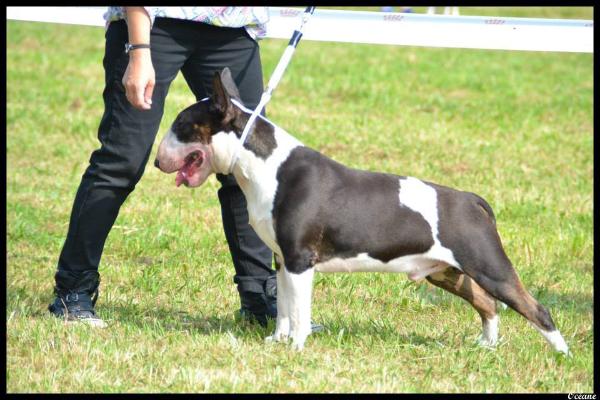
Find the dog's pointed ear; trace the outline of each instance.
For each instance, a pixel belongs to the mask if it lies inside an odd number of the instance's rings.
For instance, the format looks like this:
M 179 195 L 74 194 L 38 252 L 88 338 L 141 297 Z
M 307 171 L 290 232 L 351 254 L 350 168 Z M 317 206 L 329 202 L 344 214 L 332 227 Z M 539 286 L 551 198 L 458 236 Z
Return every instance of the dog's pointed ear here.
M 221 72 L 220 77 L 223 85 L 226 91 L 230 97 L 235 99 L 241 102 L 241 97 L 238 89 L 236 84 L 233 79 L 229 68 L 225 67 Z
M 213 93 L 211 97 L 211 102 L 213 106 L 222 116 L 222 122 L 226 124 L 232 121 L 236 115 L 235 109 L 231 101 L 231 97 L 236 98 L 236 94 L 239 98 L 239 93 L 232 78 L 229 69 L 226 68 L 220 73 L 216 71 L 213 80 Z M 233 94 L 230 92 L 234 90 Z

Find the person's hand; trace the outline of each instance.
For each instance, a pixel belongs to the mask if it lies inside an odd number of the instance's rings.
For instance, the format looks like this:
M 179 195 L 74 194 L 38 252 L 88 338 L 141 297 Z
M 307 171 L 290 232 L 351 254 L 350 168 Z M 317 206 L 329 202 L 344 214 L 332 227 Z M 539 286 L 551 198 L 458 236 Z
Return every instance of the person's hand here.
M 126 96 L 128 100 L 136 109 L 143 110 L 150 110 L 152 102 L 152 95 L 155 84 L 155 72 L 153 67 L 150 53 L 150 49 L 137 49 L 131 51 L 129 54 L 130 59 L 122 81 L 126 91 Z

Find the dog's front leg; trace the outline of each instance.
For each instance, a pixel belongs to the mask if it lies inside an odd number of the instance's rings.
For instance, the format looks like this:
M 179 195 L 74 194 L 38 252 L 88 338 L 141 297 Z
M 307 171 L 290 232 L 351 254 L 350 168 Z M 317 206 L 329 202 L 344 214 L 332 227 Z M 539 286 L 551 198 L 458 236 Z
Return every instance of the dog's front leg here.
M 287 301 L 290 320 L 290 335 L 292 339 L 292 348 L 296 350 L 302 350 L 307 337 L 311 332 L 311 308 L 312 286 L 314 274 L 314 269 L 311 267 L 300 273 L 293 273 L 288 271 L 287 268 L 282 268 L 286 287 Z
M 290 334 L 290 323 L 288 301 L 290 296 L 286 286 L 286 281 L 283 275 L 283 270 L 286 268 L 278 261 L 278 269 L 276 273 L 277 283 L 277 311 L 276 326 L 274 334 L 266 338 L 267 342 L 277 341 L 275 342 L 287 341 Z

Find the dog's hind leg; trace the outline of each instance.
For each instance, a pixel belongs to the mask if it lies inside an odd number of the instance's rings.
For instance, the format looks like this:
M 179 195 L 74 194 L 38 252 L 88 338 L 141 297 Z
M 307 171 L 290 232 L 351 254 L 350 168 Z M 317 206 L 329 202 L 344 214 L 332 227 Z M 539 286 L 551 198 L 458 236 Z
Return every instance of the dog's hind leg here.
M 482 321 L 483 331 L 479 339 L 479 344 L 483 346 L 493 346 L 497 343 L 498 335 L 498 324 L 499 320 L 496 311 L 496 300 L 469 277 L 453 267 L 449 267 L 443 271 L 429 275 L 426 279 L 432 284 L 448 291 L 464 299 L 472 305 L 480 315 Z
M 510 261 L 503 250 L 500 240 L 496 230 L 488 226 L 486 231 L 480 231 L 480 237 L 484 237 L 489 240 L 479 240 L 477 248 L 472 248 L 468 245 L 463 247 L 463 250 L 457 259 L 465 274 L 469 275 L 478 285 L 495 298 L 506 304 L 526 318 L 544 337 L 556 351 L 569 354 L 568 347 L 560 333 L 557 329 L 547 309 L 538 302 L 524 287 Z
M 521 314 L 540 332 L 556 351 L 568 354 L 568 347 L 553 321 L 547 309 L 537 302 L 525 289 L 504 250 L 496 226 L 492 208 L 479 196 L 463 192 L 455 197 L 449 197 L 454 199 L 452 212 L 444 211 L 440 219 L 446 221 L 440 225 L 440 241 L 447 248 L 451 249 L 454 258 L 462 272 L 470 277 L 481 289 Z
M 292 339 L 292 347 L 296 350 L 302 350 L 306 339 L 311 332 L 311 306 L 312 288 L 314 273 L 314 268 L 310 267 L 306 270 L 300 273 L 294 273 L 287 270 L 284 266 L 282 269 L 283 280 L 285 281 L 287 301 L 290 320 L 290 335 Z
M 478 271 L 475 279 L 477 283 L 489 293 L 497 299 L 503 302 L 526 318 L 544 337 L 556 351 L 569 354 L 569 349 L 564 339 L 556 327 L 547 309 L 543 306 L 525 289 L 512 265 L 509 263 L 496 268 L 495 270 L 487 269 Z M 503 273 L 497 273 L 499 267 Z M 468 273 L 468 268 L 465 268 L 465 272 Z

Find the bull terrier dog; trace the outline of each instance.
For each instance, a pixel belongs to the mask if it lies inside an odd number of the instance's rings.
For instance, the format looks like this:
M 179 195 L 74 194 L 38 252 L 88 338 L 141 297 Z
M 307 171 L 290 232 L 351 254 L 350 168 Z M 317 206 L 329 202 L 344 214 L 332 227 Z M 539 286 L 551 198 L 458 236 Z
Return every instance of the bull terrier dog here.
M 411 281 L 423 279 L 464 299 L 472 305 L 481 317 L 483 328 L 479 344 L 493 347 L 498 341 L 498 318 L 495 301 L 500 300 L 526 318 L 558 352 L 569 354 L 568 347 L 548 311 L 525 289 L 504 250 L 498 233 L 494 214 L 488 203 L 478 195 L 421 180 L 413 177 L 366 171 L 349 168 L 304 145 L 283 129 L 261 116 L 256 121 L 246 143 L 240 144 L 240 136 L 252 112 L 242 104 L 238 90 L 228 69 L 215 73 L 212 96 L 202 100 L 181 111 L 160 144 L 154 165 L 167 174 L 176 172 L 176 186 L 199 187 L 211 173 L 233 174 L 246 197 L 250 224 L 275 255 L 278 295 L 275 333 L 266 340 L 285 341 L 291 337 L 293 348 L 301 350 L 311 330 L 311 298 L 314 272 L 387 272 L 406 273 Z

